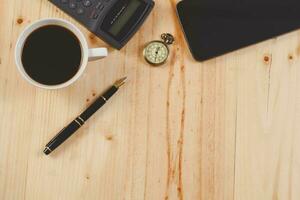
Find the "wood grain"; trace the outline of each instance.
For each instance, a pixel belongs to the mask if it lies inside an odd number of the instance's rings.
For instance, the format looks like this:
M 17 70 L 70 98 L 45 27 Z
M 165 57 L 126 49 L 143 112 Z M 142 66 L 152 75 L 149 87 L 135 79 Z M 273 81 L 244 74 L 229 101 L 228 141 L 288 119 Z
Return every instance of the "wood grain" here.
M 91 47 L 108 46 L 46 0 L 1 0 L 0 12 L 0 116 L 0 199 L 7 200 L 24 199 L 67 200 L 98 199 L 113 200 L 123 199 L 134 200 L 146 199 L 153 200 L 163 199 L 210 200 L 300 200 L 300 147 L 298 143 L 300 139 L 300 69 L 300 35 L 298 31 L 201 63 L 195 62 L 189 52 L 180 29 L 175 10 L 176 0 L 156 1 L 156 7 L 146 23 L 124 49 L 117 51 L 109 48 L 109 57 L 103 60 L 90 63 L 84 76 L 69 88 L 55 91 L 49 91 L 35 88 L 22 79 L 14 65 L 14 47 L 18 36 L 24 28 L 32 22 L 41 18 L 56 17 L 67 19 L 77 25 L 85 34 Z M 120 92 L 75 135 L 49 157 L 44 156 L 42 152 L 44 146 L 53 135 L 78 114 L 101 92 L 116 80 L 127 74 L 130 81 Z M 177 41 L 171 48 L 170 59 L 162 68 L 151 68 L 143 59 L 141 53 L 145 43 L 158 38 L 162 32 L 169 32 L 175 35 Z

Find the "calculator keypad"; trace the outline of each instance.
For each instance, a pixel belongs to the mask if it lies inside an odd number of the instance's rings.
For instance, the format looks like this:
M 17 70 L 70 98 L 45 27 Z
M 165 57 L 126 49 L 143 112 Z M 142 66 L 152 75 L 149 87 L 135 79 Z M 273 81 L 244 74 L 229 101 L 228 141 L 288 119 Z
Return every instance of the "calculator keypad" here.
M 112 0 L 57 0 L 58 4 L 61 4 L 66 12 L 75 17 L 84 21 L 91 19 L 93 20 L 93 21 L 98 19 L 105 7 L 107 3 L 111 1 Z

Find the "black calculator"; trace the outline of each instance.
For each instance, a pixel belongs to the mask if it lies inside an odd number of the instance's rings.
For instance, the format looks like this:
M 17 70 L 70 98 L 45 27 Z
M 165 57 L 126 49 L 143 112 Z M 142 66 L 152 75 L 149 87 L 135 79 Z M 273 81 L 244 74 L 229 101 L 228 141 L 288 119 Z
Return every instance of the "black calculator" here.
M 148 16 L 152 10 L 154 6 L 154 2 L 151 0 L 48 0 L 72 17 L 78 21 L 90 31 L 116 49 L 120 49 L 130 40 L 140 27 Z

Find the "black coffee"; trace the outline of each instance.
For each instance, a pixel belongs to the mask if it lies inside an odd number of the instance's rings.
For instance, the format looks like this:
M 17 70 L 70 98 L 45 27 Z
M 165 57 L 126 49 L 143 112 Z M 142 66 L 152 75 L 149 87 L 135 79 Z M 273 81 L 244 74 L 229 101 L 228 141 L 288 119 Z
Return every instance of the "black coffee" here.
M 81 64 L 82 52 L 80 43 L 78 39 L 72 32 L 65 28 L 57 25 L 47 25 L 36 30 L 28 37 L 24 44 L 22 55 L 22 63 L 27 74 L 34 80 L 42 84 L 47 85 L 56 85 L 64 83 L 71 79 L 78 71 Z

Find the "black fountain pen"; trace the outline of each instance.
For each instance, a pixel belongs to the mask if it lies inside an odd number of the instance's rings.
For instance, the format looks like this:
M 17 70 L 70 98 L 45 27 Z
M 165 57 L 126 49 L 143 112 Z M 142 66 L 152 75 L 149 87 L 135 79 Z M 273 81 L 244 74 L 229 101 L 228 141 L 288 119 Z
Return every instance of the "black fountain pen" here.
M 44 154 L 48 155 L 53 151 L 60 145 L 65 141 L 72 135 L 82 126 L 83 126 L 85 122 L 111 98 L 125 82 L 127 78 L 126 77 L 114 82 L 116 83 L 101 96 L 94 101 L 81 115 L 74 120 L 67 126 L 58 133 L 46 146 L 44 150 Z

